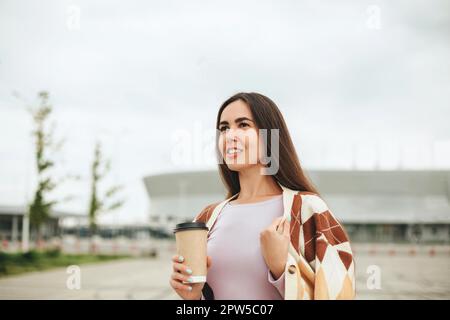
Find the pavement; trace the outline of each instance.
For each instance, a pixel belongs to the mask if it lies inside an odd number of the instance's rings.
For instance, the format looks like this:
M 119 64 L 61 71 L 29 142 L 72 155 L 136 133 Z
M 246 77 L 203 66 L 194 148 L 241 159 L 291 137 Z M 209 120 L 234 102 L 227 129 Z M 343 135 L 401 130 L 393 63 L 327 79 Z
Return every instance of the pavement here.
M 171 272 L 171 258 L 173 247 L 163 250 L 156 258 L 132 258 L 123 260 L 81 265 L 80 270 L 80 289 L 67 287 L 68 278 L 72 275 L 67 273 L 67 268 L 59 268 L 50 270 L 0 278 L 0 299 L 158 299 L 180 299 L 169 285 L 169 279 Z M 392 246 L 387 249 L 379 246 L 376 251 L 355 249 L 357 288 L 357 299 L 450 299 L 450 254 L 449 247 L 433 247 L 432 251 L 423 249 L 413 254 L 400 250 L 394 251 L 398 247 Z

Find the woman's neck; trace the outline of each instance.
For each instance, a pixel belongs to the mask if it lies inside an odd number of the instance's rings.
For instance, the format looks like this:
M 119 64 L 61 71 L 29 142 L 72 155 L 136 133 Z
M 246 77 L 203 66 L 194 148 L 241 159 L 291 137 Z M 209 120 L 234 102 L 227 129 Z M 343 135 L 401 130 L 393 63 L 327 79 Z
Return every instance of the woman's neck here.
M 275 180 L 271 175 L 263 175 L 260 166 L 255 166 L 239 172 L 240 192 L 237 199 L 245 201 L 258 199 L 277 195 L 282 194 L 282 190 Z

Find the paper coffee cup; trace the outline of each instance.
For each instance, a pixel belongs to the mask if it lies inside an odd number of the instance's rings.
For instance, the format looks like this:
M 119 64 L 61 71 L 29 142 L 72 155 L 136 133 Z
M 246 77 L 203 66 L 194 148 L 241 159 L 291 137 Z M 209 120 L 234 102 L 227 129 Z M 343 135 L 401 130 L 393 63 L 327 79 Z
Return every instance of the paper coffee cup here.
M 190 222 L 184 223 L 177 224 L 174 230 L 176 241 L 176 246 L 177 254 L 184 257 L 184 264 L 188 266 L 193 272 L 191 276 L 193 283 L 197 283 L 206 282 L 207 266 L 207 238 L 208 228 L 205 223 L 197 222 Z

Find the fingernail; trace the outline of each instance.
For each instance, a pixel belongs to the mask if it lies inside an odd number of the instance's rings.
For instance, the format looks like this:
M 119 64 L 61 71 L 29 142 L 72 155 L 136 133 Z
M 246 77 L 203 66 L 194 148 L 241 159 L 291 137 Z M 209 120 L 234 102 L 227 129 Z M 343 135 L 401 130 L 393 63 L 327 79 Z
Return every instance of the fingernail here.
M 184 257 L 183 256 L 179 256 L 178 260 L 179 262 L 183 262 L 184 261 Z
M 193 278 L 191 277 L 190 277 L 186 280 L 189 280 L 187 281 L 192 283 L 193 282 Z
M 186 272 L 189 274 L 192 274 L 192 270 L 188 268 L 187 270 L 186 268 Z
M 287 221 L 290 222 L 291 221 L 291 217 L 290 214 L 287 218 Z
M 191 291 L 192 291 L 192 287 L 190 286 L 188 286 L 188 290 Z

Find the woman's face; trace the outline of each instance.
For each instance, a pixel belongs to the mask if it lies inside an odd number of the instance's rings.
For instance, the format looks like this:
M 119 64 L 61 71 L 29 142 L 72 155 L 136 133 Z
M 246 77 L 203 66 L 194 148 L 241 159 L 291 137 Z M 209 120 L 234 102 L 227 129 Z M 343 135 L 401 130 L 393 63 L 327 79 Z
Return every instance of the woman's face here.
M 229 104 L 222 112 L 220 119 L 218 128 L 220 132 L 218 144 L 222 156 L 229 169 L 235 171 L 240 171 L 248 168 L 252 166 L 259 166 L 259 152 L 263 149 L 259 146 L 258 129 L 255 123 L 249 107 L 246 103 L 241 100 L 237 100 Z

